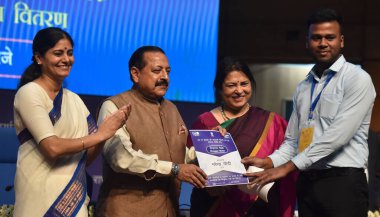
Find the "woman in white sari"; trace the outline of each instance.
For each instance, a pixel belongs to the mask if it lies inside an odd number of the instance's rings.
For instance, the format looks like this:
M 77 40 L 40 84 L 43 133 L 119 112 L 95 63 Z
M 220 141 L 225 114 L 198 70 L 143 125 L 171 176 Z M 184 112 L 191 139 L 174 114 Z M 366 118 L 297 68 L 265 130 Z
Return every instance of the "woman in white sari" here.
M 85 172 L 85 166 L 91 162 L 101 150 L 103 142 L 112 136 L 125 123 L 130 111 L 130 105 L 125 106 L 110 116 L 98 127 L 84 104 L 78 95 L 62 87 L 63 80 L 69 75 L 74 60 L 73 51 L 73 41 L 69 34 L 61 29 L 53 27 L 39 30 L 33 41 L 33 62 L 23 73 L 14 102 L 14 114 L 16 129 L 20 143 L 18 154 L 15 182 L 16 199 L 14 212 L 14 216 L 88 216 L 87 207 L 88 202 Z

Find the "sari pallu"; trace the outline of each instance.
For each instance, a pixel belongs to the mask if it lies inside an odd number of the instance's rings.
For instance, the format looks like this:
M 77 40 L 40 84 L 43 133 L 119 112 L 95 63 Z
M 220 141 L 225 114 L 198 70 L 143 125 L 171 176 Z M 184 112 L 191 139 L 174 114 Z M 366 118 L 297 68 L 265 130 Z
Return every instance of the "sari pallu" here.
M 38 143 L 32 135 L 34 132 L 33 126 L 29 126 L 31 131 L 21 124 L 24 119 L 30 118 L 27 116 L 20 116 L 25 112 L 19 112 L 26 106 L 15 100 L 15 120 L 20 144 L 19 148 L 15 181 L 16 201 L 15 205 L 14 216 L 88 216 L 86 200 L 87 196 L 87 192 L 85 172 L 86 156 L 86 152 L 84 151 L 71 155 L 61 157 L 54 162 L 47 162 L 45 158 L 38 149 Z M 55 135 L 62 138 L 78 138 L 89 134 L 95 132 L 97 128 L 96 123 L 79 97 L 71 92 L 62 89 L 53 102 L 45 97 L 46 92 L 41 91 L 39 86 L 29 87 L 35 85 L 32 81 L 28 88 L 32 92 L 31 96 L 24 94 L 20 99 L 21 101 L 25 97 L 40 97 L 37 104 L 30 105 L 31 115 L 40 116 L 43 120 L 50 119 L 52 126 L 47 126 L 48 129 L 53 127 Z M 49 113 L 48 117 L 45 112 Z
M 276 182 L 269 194 L 269 203 L 267 204 L 255 195 L 250 195 L 243 192 L 235 186 L 218 187 L 221 192 L 216 196 L 211 196 L 214 189 L 207 190 L 194 188 L 191 197 L 191 216 L 195 217 L 202 216 L 229 217 L 252 216 L 263 216 L 267 217 L 274 216 L 289 217 L 293 216 L 296 196 L 295 184 L 296 178 L 296 174 L 290 174 L 285 178 Z M 275 113 L 266 111 L 252 106 L 247 113 L 240 117 L 233 120 L 228 120 L 226 129 L 232 136 L 236 144 L 242 158 L 248 156 L 253 156 L 265 158 L 279 148 L 284 138 L 287 123 L 284 119 Z M 211 129 L 219 125 L 224 126 L 226 122 L 221 124 L 214 117 L 211 112 L 202 113 L 192 127 L 194 129 Z M 188 145 L 192 146 L 191 138 L 188 138 Z

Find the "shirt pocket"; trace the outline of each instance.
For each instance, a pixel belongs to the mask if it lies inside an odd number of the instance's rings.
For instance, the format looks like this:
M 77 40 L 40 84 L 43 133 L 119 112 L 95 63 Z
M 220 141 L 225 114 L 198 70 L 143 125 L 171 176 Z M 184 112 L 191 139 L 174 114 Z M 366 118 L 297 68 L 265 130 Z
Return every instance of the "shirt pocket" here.
M 184 124 L 180 124 L 178 128 L 178 132 L 177 137 L 179 141 L 180 144 L 182 145 L 182 144 L 186 145 L 187 141 L 188 134 L 188 130 Z
M 342 102 L 343 96 L 339 94 L 323 94 L 321 97 L 321 103 L 320 112 L 320 116 L 325 119 L 333 120 L 335 117 Z

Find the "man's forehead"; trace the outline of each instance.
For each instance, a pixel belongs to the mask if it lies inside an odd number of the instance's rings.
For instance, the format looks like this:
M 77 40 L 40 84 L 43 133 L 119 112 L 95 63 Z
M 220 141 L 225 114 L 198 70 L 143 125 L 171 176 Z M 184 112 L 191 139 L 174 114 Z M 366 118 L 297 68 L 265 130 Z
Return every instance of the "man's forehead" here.
M 151 64 L 163 64 L 167 65 L 163 67 L 168 67 L 169 65 L 168 60 L 165 54 L 161 52 L 155 51 L 148 51 L 143 54 L 143 60 L 146 65 Z
M 143 59 L 146 60 L 161 59 L 167 59 L 166 55 L 161 52 L 157 51 L 148 51 L 143 54 Z
M 335 21 L 325 21 L 327 22 L 322 22 L 311 24 L 309 27 L 309 33 L 322 31 L 339 32 L 340 32 L 341 27 L 339 23 Z

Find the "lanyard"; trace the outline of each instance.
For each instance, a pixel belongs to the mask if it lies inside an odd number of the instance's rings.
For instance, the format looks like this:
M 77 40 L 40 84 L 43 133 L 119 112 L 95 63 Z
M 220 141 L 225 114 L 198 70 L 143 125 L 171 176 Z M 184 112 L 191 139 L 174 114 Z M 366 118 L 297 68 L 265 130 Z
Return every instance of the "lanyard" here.
M 310 109 L 308 118 L 310 121 L 313 117 L 313 111 L 314 111 L 319 100 L 322 92 L 327 85 L 330 81 L 332 78 L 334 74 L 334 72 L 330 72 L 327 76 L 326 80 L 322 89 L 313 102 L 312 99 L 312 98 L 315 87 L 315 85 L 317 82 L 315 78 L 313 78 L 313 81 L 311 87 L 311 91 L 310 100 L 312 103 L 311 102 Z

